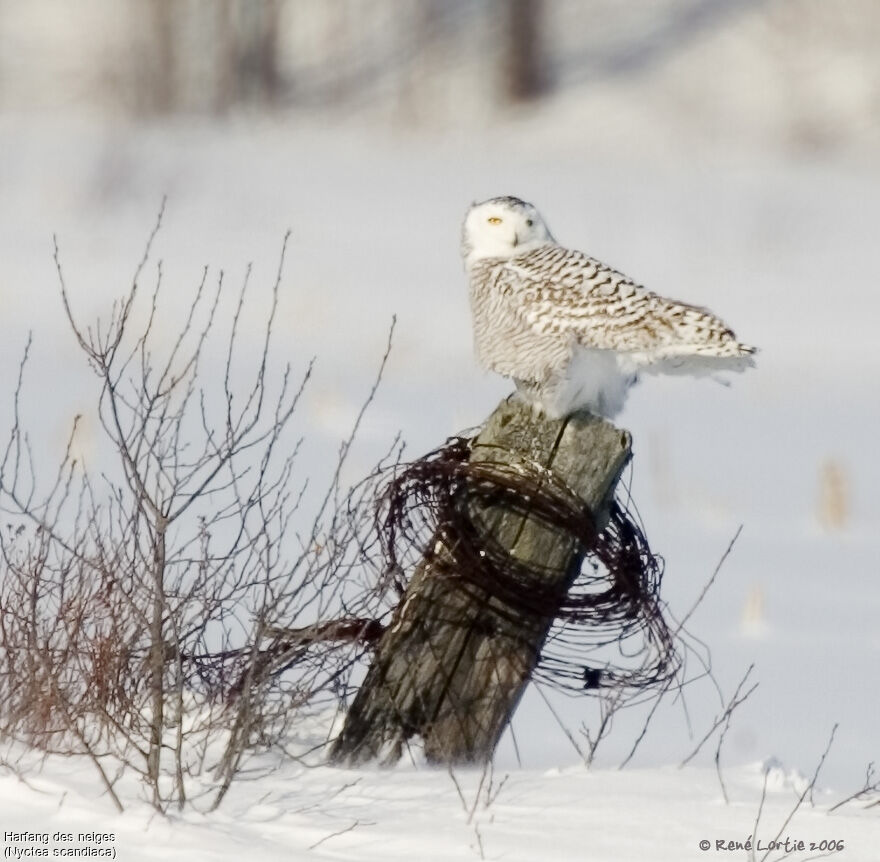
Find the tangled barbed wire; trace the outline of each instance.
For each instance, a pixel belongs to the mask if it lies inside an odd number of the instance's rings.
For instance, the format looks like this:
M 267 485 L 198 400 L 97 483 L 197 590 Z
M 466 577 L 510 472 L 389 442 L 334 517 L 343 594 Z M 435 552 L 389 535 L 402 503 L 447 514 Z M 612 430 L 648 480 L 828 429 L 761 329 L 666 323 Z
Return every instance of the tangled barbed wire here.
M 660 596 L 664 561 L 651 551 L 638 517 L 625 494 L 616 495 L 598 523 L 583 500 L 553 470 L 499 448 L 497 460 L 485 453 L 493 448 L 481 443 L 482 457 L 472 458 L 476 437 L 457 436 L 416 460 L 382 465 L 352 489 L 338 511 L 336 529 L 346 535 L 347 573 L 361 582 L 350 594 L 340 618 L 300 628 L 267 628 L 264 642 L 253 656 L 251 674 L 273 676 L 334 651 L 347 679 L 353 664 L 370 658 L 390 621 L 402 610 L 413 575 L 428 564 L 433 577 L 448 578 L 493 599 L 493 611 L 526 625 L 550 627 L 531 679 L 571 695 L 615 695 L 616 708 L 640 701 L 639 695 L 678 687 L 685 653 L 689 649 Z M 546 577 L 554 568 L 518 552 L 498 536 L 492 525 L 501 510 L 538 523 L 571 549 L 572 568 L 565 579 Z M 243 651 L 201 657 L 200 663 L 214 674 Z M 234 698 L 243 683 L 241 678 L 222 687 Z
M 677 674 L 682 662 L 659 595 L 663 569 L 662 560 L 651 552 L 640 524 L 628 505 L 620 499 L 613 500 L 599 525 L 582 499 L 553 471 L 522 457 L 512 461 L 506 452 L 497 460 L 471 458 L 475 438 L 458 436 L 421 458 L 369 478 L 375 486 L 375 544 L 363 544 L 365 562 L 375 569 L 380 590 L 403 596 L 414 571 L 425 560 L 437 576 L 457 579 L 485 592 L 517 619 L 553 621 L 533 677 L 569 692 L 594 692 L 609 688 L 636 693 L 650 687 L 666 685 Z M 563 582 L 545 577 L 549 569 L 534 559 L 523 558 L 498 538 L 491 523 L 501 509 L 538 522 L 572 548 L 572 570 Z

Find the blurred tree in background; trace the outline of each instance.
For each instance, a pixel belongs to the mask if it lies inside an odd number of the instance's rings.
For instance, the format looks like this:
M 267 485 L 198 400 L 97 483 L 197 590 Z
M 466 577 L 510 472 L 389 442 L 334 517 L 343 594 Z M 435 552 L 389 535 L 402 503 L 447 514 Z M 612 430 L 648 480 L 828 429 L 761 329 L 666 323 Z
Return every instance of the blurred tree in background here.
M 239 103 L 275 104 L 280 96 L 282 78 L 279 64 L 280 18 L 283 0 L 217 0 L 211 3 L 195 3 L 176 0 L 149 0 L 132 15 L 132 23 L 147 34 L 140 51 L 146 74 L 136 76 L 136 104 L 144 106 L 156 113 L 170 113 L 191 108 L 224 112 Z M 147 20 L 138 21 L 138 13 Z
M 546 70 L 542 55 L 543 48 L 541 18 L 543 7 L 542 0 L 497 0 L 499 12 L 505 19 L 506 31 L 503 75 L 509 100 L 513 102 L 531 99 L 540 95 L 544 86 Z
M 94 108 L 136 117 L 178 114 L 225 115 L 237 110 L 367 112 L 379 118 L 409 125 L 463 123 L 574 92 L 579 106 L 599 93 L 599 104 L 636 112 L 655 111 L 662 122 L 673 112 L 686 118 L 697 116 L 709 130 L 721 114 L 733 129 L 748 125 L 786 144 L 821 148 L 880 125 L 880 5 L 871 0 L 685 0 L 593 0 L 78 0 L 75 8 L 65 0 L 0 1 L 0 111 Z M 585 110 L 592 124 L 594 109 Z

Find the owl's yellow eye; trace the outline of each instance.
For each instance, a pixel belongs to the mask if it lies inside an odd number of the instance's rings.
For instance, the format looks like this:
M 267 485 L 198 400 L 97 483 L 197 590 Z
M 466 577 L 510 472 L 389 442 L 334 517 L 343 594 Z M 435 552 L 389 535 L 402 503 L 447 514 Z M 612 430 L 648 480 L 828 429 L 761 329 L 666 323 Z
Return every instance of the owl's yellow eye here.
M 497 225 L 502 223 L 502 219 L 499 217 L 492 216 L 494 217 L 489 217 L 487 220 L 489 224 Z

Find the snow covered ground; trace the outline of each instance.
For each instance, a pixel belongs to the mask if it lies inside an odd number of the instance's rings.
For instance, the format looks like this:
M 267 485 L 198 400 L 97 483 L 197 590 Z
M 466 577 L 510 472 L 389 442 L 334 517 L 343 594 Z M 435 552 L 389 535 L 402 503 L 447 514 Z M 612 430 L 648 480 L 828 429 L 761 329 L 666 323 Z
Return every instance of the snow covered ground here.
M 485 858 L 517 860 L 745 858 L 745 850 L 716 850 L 715 840 L 773 839 L 794 803 L 799 775 L 811 775 L 835 722 L 840 724 L 811 808 L 802 809 L 782 837 L 843 841 L 848 862 L 880 859 L 878 809 L 826 809 L 861 786 L 867 762 L 877 759 L 875 668 L 880 651 L 877 531 L 880 483 L 878 375 L 880 161 L 862 151 L 839 159 L 682 147 L 619 148 L 570 116 L 563 103 L 486 128 L 439 134 L 371 128 L 367 123 L 242 118 L 222 128 L 190 121 L 158 126 L 119 125 L 86 116 L 0 115 L 0 369 L 0 429 L 8 427 L 13 374 L 30 329 L 35 335 L 28 412 L 38 451 L 54 466 L 74 413 L 91 405 L 90 377 L 62 318 L 50 240 L 57 233 L 69 288 L 82 320 L 98 314 L 126 288 L 164 193 L 168 212 L 157 246 L 169 283 L 185 297 L 206 264 L 224 269 L 235 284 L 250 260 L 266 293 L 271 286 L 285 229 L 293 230 L 283 285 L 280 358 L 301 367 L 316 354 L 316 377 L 298 417 L 308 445 L 302 461 L 320 479 L 371 384 L 394 313 L 398 322 L 391 362 L 348 471 L 357 479 L 400 429 L 414 457 L 487 416 L 508 386 L 479 372 L 471 354 L 469 312 L 457 244 L 461 217 L 471 200 L 512 193 L 535 202 L 560 241 L 587 250 L 660 292 L 711 307 L 761 350 L 758 368 L 727 388 L 708 382 L 649 380 L 634 391 L 620 422 L 634 434 L 632 489 L 653 548 L 667 560 L 663 594 L 673 609 L 687 609 L 741 524 L 745 529 L 691 628 L 712 650 L 715 674 L 728 695 L 752 661 L 760 687 L 736 715 L 722 754 L 731 802 L 725 806 L 709 752 L 683 771 L 675 767 L 695 745 L 680 703 L 661 710 L 631 767 L 617 772 L 645 717 L 635 712 L 622 716 L 588 772 L 540 698 L 527 696 L 514 722 L 522 767 L 508 736 L 500 749 L 495 780 L 510 775 L 490 806 L 479 800 L 468 822 L 480 775 L 456 772 L 465 805 L 450 775 L 406 764 L 393 771 L 351 771 L 283 764 L 271 778 L 235 786 L 219 813 L 159 818 L 140 802 L 118 817 L 84 762 L 49 763 L 42 774 L 0 777 L 2 831 L 112 831 L 120 860 L 205 858 L 456 859 Z M 709 684 L 689 689 L 687 707 L 696 740 L 711 725 L 720 705 Z M 559 699 L 553 703 L 570 728 L 594 717 L 588 701 Z M 754 828 L 763 779 L 759 763 L 778 757 L 759 830 Z M 828 515 L 828 475 L 833 475 L 844 508 Z M 103 457 L 95 432 L 81 443 L 86 458 Z
M 3 841 L 6 858 L 14 858 L 7 848 L 46 847 L 112 847 L 124 862 L 177 859 L 344 860 L 363 862 L 418 859 L 427 862 L 485 859 L 513 862 L 612 862 L 672 862 L 747 858 L 746 842 L 751 840 L 759 858 L 779 859 L 786 853 L 771 842 L 789 842 L 793 860 L 816 858 L 834 842 L 834 857 L 849 862 L 873 862 L 877 857 L 877 812 L 847 806 L 829 815 L 828 808 L 840 799 L 820 792 L 785 826 L 806 779 L 775 766 L 769 773 L 766 799 L 756 828 L 764 778 L 759 764 L 743 765 L 725 773 L 730 803 L 725 805 L 714 771 L 668 768 L 588 771 L 582 766 L 497 772 L 486 779 L 476 770 L 436 771 L 403 766 L 391 771 L 285 767 L 268 778 L 237 784 L 220 810 L 205 816 L 191 811 L 161 819 L 144 802 L 113 816 L 95 800 L 95 785 L 78 764 L 66 761 L 23 786 L 13 778 L 0 778 L 2 830 L 46 834 L 46 846 L 34 837 Z M 101 843 L 78 834 L 95 832 L 113 835 Z M 70 841 L 54 839 L 58 832 L 74 836 Z

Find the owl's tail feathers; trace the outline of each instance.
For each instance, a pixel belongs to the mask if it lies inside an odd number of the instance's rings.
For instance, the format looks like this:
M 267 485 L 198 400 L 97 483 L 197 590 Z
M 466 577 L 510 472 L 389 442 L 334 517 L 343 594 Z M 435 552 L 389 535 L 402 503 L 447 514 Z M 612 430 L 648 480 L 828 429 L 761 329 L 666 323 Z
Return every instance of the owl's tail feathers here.
M 758 352 L 757 348 L 731 340 L 719 344 L 679 345 L 676 352 L 657 357 L 641 369 L 643 373 L 664 374 L 673 374 L 693 376 L 713 376 L 718 373 L 731 372 L 742 372 L 755 366 L 755 356 Z
M 735 345 L 742 349 L 737 352 L 700 350 L 689 353 L 662 357 L 642 368 L 642 373 L 653 374 L 681 374 L 693 377 L 709 377 L 726 372 L 741 372 L 755 367 L 755 355 L 758 349 L 742 344 Z

